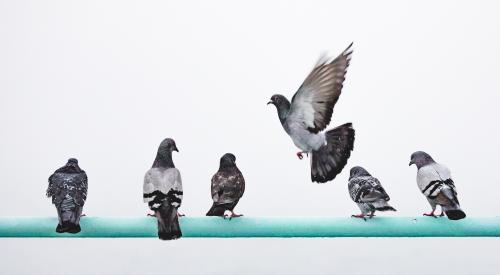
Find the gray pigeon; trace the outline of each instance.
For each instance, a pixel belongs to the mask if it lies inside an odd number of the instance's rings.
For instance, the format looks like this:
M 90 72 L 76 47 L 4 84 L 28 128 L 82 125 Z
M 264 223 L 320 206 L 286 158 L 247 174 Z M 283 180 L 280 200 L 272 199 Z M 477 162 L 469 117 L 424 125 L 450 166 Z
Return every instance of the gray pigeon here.
M 432 208 L 432 212 L 423 214 L 427 216 L 437 217 L 434 213 L 437 205 L 440 205 L 442 210 L 440 216 L 446 215 L 451 220 L 457 220 L 465 218 L 466 214 L 461 210 L 457 195 L 457 191 L 451 176 L 450 170 L 445 166 L 435 162 L 430 155 L 422 151 L 412 153 L 409 165 L 415 164 L 418 168 L 417 175 L 417 183 L 420 190 L 426 197 Z
M 46 192 L 47 197 L 52 198 L 52 202 L 57 209 L 59 222 L 56 228 L 56 232 L 61 233 L 65 232 L 74 234 L 80 232 L 81 228 L 79 224 L 84 204 L 87 196 L 88 180 L 86 173 L 78 166 L 78 160 L 74 158 L 70 158 L 67 162 L 66 165 L 56 170 L 48 179 L 49 185 Z
M 226 153 L 221 157 L 219 169 L 212 178 L 211 183 L 211 192 L 213 201 L 214 201 L 212 206 L 206 215 L 209 216 L 222 216 L 225 218 L 240 217 L 240 214 L 235 214 L 233 210 L 242 196 L 245 190 L 245 181 L 242 174 L 236 165 L 236 157 L 230 153 Z
M 332 61 L 326 58 L 321 58 L 290 101 L 284 96 L 279 94 L 273 95 L 268 103 L 276 106 L 279 119 L 284 129 L 292 139 L 294 143 L 300 150 L 296 155 L 302 160 L 302 153 L 311 154 L 311 178 L 312 182 L 324 183 L 334 179 L 342 170 L 346 164 L 353 148 L 355 133 L 351 123 L 347 123 L 327 131 L 322 132 L 330 122 L 334 107 L 341 93 L 346 72 L 350 62 L 352 52 L 350 48 L 352 44 Z
M 181 204 L 183 196 L 182 182 L 180 172 L 174 165 L 172 158 L 172 151 L 179 152 L 173 139 L 167 138 L 161 142 L 155 159 L 151 169 L 147 171 L 144 178 L 143 193 L 144 202 L 148 204 L 149 208 L 153 210 L 158 221 L 158 237 L 163 240 L 170 240 L 180 238 L 182 234 L 178 218 L 178 209 Z
M 390 198 L 382 186 L 378 179 L 370 175 L 364 168 L 357 166 L 350 169 L 350 176 L 348 186 L 349 193 L 353 201 L 356 202 L 362 213 L 358 215 L 352 215 L 352 217 L 362 218 L 366 220 L 366 215 L 371 219 L 374 215 L 375 211 L 396 211 L 396 209 L 389 205 L 388 202 Z

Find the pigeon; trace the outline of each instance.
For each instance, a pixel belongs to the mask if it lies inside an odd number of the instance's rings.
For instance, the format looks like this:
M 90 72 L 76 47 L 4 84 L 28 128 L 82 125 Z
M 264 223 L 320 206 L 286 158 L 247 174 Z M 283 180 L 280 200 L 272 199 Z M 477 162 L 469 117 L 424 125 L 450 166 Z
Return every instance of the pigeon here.
M 417 183 L 420 190 L 425 195 L 433 210 L 429 213 L 424 213 L 424 216 L 428 216 L 437 217 L 434 213 L 438 204 L 441 208 L 441 212 L 439 216 L 446 214 L 450 220 L 459 220 L 465 218 L 466 214 L 462 211 L 458 200 L 456 188 L 452 179 L 450 171 L 447 167 L 434 161 L 430 155 L 422 151 L 417 151 L 412 154 L 409 166 L 415 164 L 417 167 Z
M 212 178 L 211 183 L 211 193 L 213 201 L 214 201 L 212 206 L 206 215 L 209 216 L 222 216 L 229 219 L 242 216 L 239 214 L 235 214 L 233 210 L 242 196 L 245 190 L 245 181 L 242 174 L 236 165 L 236 157 L 230 153 L 226 153 L 221 157 L 219 169 Z
M 268 103 L 275 105 L 279 119 L 285 131 L 300 150 L 297 154 L 298 158 L 302 159 L 304 153 L 311 156 L 311 181 L 319 183 L 324 183 L 334 179 L 342 170 L 347 163 L 354 145 L 355 133 L 351 123 L 347 123 L 327 131 L 322 132 L 330 122 L 334 107 L 340 96 L 347 69 L 350 63 L 352 53 L 351 48 L 352 42 L 340 55 L 331 61 L 325 57 L 320 58 L 316 65 L 295 94 L 290 102 L 285 96 L 278 94 L 273 95 Z
M 144 201 L 154 213 L 157 219 L 158 225 L 158 238 L 164 240 L 171 240 L 180 238 L 182 234 L 178 218 L 178 209 L 181 204 L 183 196 L 182 182 L 180 172 L 175 166 L 172 159 L 172 151 L 178 152 L 175 141 L 170 138 L 166 138 L 161 143 L 158 149 L 157 155 L 151 168 L 146 173 L 144 178 L 143 193 L 143 197 Z
M 374 215 L 375 211 L 396 211 L 396 209 L 389 205 L 388 202 L 390 198 L 377 178 L 373 177 L 370 173 L 360 166 L 356 166 L 350 169 L 350 176 L 348 186 L 349 193 L 353 201 L 356 202 L 362 213 L 358 215 L 351 215 L 353 217 L 366 219 L 366 215 L 371 219 Z
M 70 158 L 67 162 L 66 165 L 56 170 L 48 179 L 49 184 L 46 193 L 47 197 L 52 198 L 52 202 L 55 206 L 57 210 L 59 223 L 56 228 L 56 233 L 70 233 L 74 234 L 81 231 L 80 220 L 87 195 L 88 185 L 88 179 L 85 171 L 80 168 L 78 164 L 78 160 L 74 158 Z

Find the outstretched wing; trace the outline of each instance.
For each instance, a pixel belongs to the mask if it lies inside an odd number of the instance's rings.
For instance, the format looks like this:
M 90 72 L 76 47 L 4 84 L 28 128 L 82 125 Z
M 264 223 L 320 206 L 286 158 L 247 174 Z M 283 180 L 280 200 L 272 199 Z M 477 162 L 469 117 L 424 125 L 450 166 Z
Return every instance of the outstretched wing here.
M 287 119 L 291 119 L 295 121 L 301 121 L 310 132 L 317 133 L 325 129 L 330 122 L 334 107 L 341 93 L 346 72 L 349 65 L 352 53 L 351 47 L 352 42 L 340 55 L 331 62 L 325 57 L 320 58 L 318 62 L 312 71 L 292 98 L 291 107 Z

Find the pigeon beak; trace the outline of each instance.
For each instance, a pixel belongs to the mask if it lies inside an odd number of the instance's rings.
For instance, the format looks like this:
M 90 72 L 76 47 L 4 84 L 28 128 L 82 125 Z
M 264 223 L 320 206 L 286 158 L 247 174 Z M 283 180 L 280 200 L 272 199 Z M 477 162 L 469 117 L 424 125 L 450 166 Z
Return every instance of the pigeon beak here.
M 409 166 L 413 165 L 415 163 L 412 161 L 410 161 Z
M 269 105 L 270 104 L 274 104 L 274 102 L 272 101 L 270 101 L 266 104 Z
M 179 152 L 178 148 L 175 146 L 173 150 L 174 151 Z

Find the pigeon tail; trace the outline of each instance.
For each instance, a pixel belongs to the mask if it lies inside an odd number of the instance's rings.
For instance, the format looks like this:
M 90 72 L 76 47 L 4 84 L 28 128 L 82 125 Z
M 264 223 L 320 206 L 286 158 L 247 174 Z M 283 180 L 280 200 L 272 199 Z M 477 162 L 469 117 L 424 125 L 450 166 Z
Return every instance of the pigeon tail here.
M 355 131 L 351 123 L 346 123 L 328 131 L 325 134 L 326 140 L 326 144 L 322 145 L 318 150 L 312 151 L 311 164 L 311 179 L 313 182 L 324 183 L 334 179 L 342 170 L 345 166 L 353 148 L 355 136 Z
M 373 203 L 372 205 L 374 206 L 375 210 L 380 211 L 398 211 L 390 205 L 389 205 L 387 201 L 383 200 L 379 200 L 379 201 Z
M 451 188 L 443 188 L 439 194 L 437 199 L 444 202 L 446 201 L 446 203 L 441 205 L 442 208 L 444 212 L 450 220 L 459 220 L 465 218 L 466 216 L 465 212 L 461 210 L 456 194 Z M 442 199 L 441 195 L 442 196 L 443 196 L 447 199 Z
M 180 238 L 182 235 L 178 218 L 178 214 L 177 207 L 173 206 L 166 202 L 164 202 L 159 208 L 155 210 L 155 214 L 157 218 L 158 222 L 158 235 L 159 239 L 164 240 L 171 240 Z
M 450 220 L 459 220 L 465 218 L 466 216 L 465 212 L 464 212 L 460 209 L 456 209 L 458 210 L 450 210 L 444 211 L 447 216 Z
M 73 198 L 66 196 L 61 203 L 57 208 L 58 212 L 59 223 L 56 228 L 56 233 L 73 233 L 71 234 L 79 233 L 81 230 L 79 223 L 82 211 L 82 207 L 78 205 L 74 202 Z
M 224 216 L 224 212 L 227 210 L 233 211 L 234 207 L 235 207 L 237 202 L 220 204 L 216 204 L 215 201 L 212 206 L 208 212 L 207 211 L 206 216 Z

